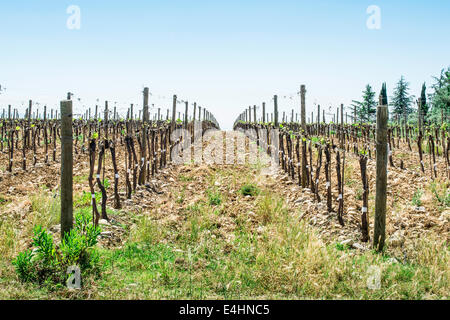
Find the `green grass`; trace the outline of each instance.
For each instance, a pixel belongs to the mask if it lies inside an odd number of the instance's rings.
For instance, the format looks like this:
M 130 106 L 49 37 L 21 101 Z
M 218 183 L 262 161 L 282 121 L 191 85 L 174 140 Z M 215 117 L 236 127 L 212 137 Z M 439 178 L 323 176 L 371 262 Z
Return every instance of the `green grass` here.
M 20 226 L 16 221 L 10 220 L 0 222 L 0 299 L 59 299 L 63 298 L 118 299 L 449 299 L 449 247 L 444 239 L 427 235 L 415 242 L 413 253 L 404 260 L 403 256 L 397 258 L 398 262 L 391 262 L 389 254 L 379 254 L 372 251 L 360 252 L 338 243 L 324 243 L 318 236 L 314 228 L 299 219 L 295 209 L 288 207 L 283 197 L 267 188 L 257 188 L 256 175 L 252 171 L 246 176 L 228 169 L 214 175 L 230 176 L 229 190 L 219 192 L 212 188 L 197 201 L 180 210 L 180 219 L 175 222 L 159 218 L 152 212 L 126 213 L 129 221 L 134 221 L 124 245 L 114 249 L 99 248 L 101 271 L 100 277 L 84 279 L 84 288 L 79 292 L 73 293 L 63 288 L 53 291 L 19 282 L 9 261 L 17 251 L 21 239 Z M 369 289 L 367 283 L 372 267 L 379 268 L 381 289 Z M 247 194 L 253 197 L 243 207 L 235 208 L 236 189 L 242 195 Z M 44 216 L 36 220 L 55 223 L 52 210 L 44 211 Z M 42 211 L 37 202 L 52 203 L 46 196 L 44 201 L 36 201 L 34 212 Z M 221 204 L 209 200 L 220 194 Z M 76 209 L 90 213 L 90 206 Z M 436 186 L 436 191 L 442 195 L 443 186 Z M 173 194 L 184 190 L 181 185 Z M 254 215 L 249 216 L 249 210 L 253 211 Z M 241 181 L 247 181 L 242 187 Z
M 448 187 L 447 189 L 447 184 L 448 183 L 435 181 L 430 184 L 430 188 L 433 195 L 434 195 L 434 199 L 437 204 L 442 208 L 445 208 L 450 206 L 450 190 Z
M 260 190 L 259 189 L 256 185 L 252 184 L 246 184 L 241 187 L 240 192 L 243 196 L 251 196 L 253 197 L 259 194 Z
M 209 190 L 207 192 L 208 197 L 208 201 L 209 205 L 213 206 L 217 206 L 221 204 L 222 202 L 222 196 L 220 192 L 219 191 L 215 191 Z
M 179 178 L 180 181 L 184 182 L 188 182 L 193 181 L 193 177 L 184 175 L 180 175 Z
M 421 198 L 423 194 L 423 191 L 421 189 L 417 189 L 413 196 L 412 200 L 412 204 L 417 207 L 420 207 L 422 203 Z
M 221 240 L 208 235 L 204 224 L 198 219 L 190 219 L 186 237 L 180 237 L 178 241 L 167 243 L 163 237 L 174 230 L 166 230 L 155 231 L 151 237 L 144 241 L 128 243 L 124 248 L 114 251 L 104 250 L 103 255 L 103 277 L 96 287 L 98 298 L 131 299 L 210 299 L 287 298 L 403 299 L 445 298 L 448 291 L 448 273 L 447 266 L 448 252 L 444 247 L 426 242 L 438 252 L 439 260 L 433 267 L 429 266 L 430 262 L 419 249 L 419 259 L 412 263 L 388 263 L 386 257 L 373 252 L 367 252 L 360 255 L 347 255 L 351 251 L 346 247 L 323 244 L 306 224 L 299 223 L 287 215 L 286 211 L 279 210 L 267 225 L 267 230 L 259 237 L 244 228 L 235 231 L 235 240 L 228 244 Z M 381 269 L 381 290 L 372 290 L 367 287 L 368 271 L 373 265 Z

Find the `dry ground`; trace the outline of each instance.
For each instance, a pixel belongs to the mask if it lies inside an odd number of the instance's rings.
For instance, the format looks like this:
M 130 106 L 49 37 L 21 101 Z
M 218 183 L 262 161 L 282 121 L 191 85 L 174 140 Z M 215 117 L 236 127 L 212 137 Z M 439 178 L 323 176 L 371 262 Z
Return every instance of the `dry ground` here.
M 359 227 L 362 188 L 357 158 L 347 157 L 345 188 L 345 227 L 339 226 L 335 213 L 327 214 L 325 203 L 315 203 L 309 189 L 303 189 L 281 172 L 275 176 L 262 174 L 259 165 L 224 166 L 220 165 L 209 166 L 188 164 L 164 169 L 151 179 L 152 188 L 140 187 L 129 201 L 124 199 L 124 175 L 123 148 L 118 148 L 121 183 L 122 210 L 112 210 L 112 165 L 108 154 L 106 178 L 111 182 L 108 191 L 111 222 L 101 225 L 104 232 L 98 245 L 102 255 L 103 272 L 100 279 L 85 279 L 83 291 L 73 293 L 65 289 L 55 290 L 19 283 L 10 261 L 20 251 L 30 246 L 33 225 L 40 224 L 49 229 L 58 237 L 58 206 L 59 164 L 29 166 L 27 173 L 22 171 L 18 162 L 12 174 L 5 172 L 7 157 L 1 154 L 0 196 L 0 298 L 12 299 L 33 298 L 99 298 L 118 299 L 203 298 L 364 299 L 449 299 L 448 241 L 449 237 L 449 206 L 441 200 L 448 192 L 448 181 L 431 179 L 417 172 L 412 161 L 405 160 L 408 170 L 390 168 L 389 175 L 387 230 L 388 238 L 385 254 L 375 254 L 368 244 L 361 243 Z M 87 155 L 77 155 L 74 162 L 74 204 L 77 210 L 89 210 L 90 197 L 84 197 L 82 192 L 88 192 L 87 178 L 88 172 Z M 367 289 L 370 266 L 378 266 L 382 271 L 381 288 L 376 290 Z M 374 162 L 369 160 L 370 201 L 369 206 L 370 232 L 373 232 Z M 242 194 L 250 185 L 251 195 Z M 333 186 L 333 197 L 337 197 L 337 187 Z

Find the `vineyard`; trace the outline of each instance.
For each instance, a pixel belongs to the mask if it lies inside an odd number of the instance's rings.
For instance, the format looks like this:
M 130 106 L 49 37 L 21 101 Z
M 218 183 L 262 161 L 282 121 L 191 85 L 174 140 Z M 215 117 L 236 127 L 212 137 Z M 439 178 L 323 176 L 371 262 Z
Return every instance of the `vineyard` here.
M 264 103 L 260 113 L 252 106 L 238 116 L 232 132 L 221 131 L 215 116 L 205 109 L 173 97 L 172 114 L 163 118 L 160 112 L 149 114 L 149 88 L 144 89 L 142 110 L 133 110 L 133 104 L 124 116 L 110 110 L 106 101 L 104 111 L 87 109 L 78 119 L 73 116 L 71 93 L 58 109 L 33 113 L 31 100 L 23 118 L 10 106 L 1 119 L 0 168 L 0 298 L 88 298 L 111 299 L 306 298 L 407 299 L 448 298 L 448 275 L 450 144 L 447 122 L 427 122 L 420 118 L 417 125 L 388 120 L 386 91 L 381 91 L 375 123 L 344 119 L 343 104 L 329 122 L 325 122 L 325 110 L 319 110 L 306 122 L 305 88 L 301 86 L 300 122 L 292 109 L 290 122 L 284 114 L 279 122 L 278 97 L 274 96 L 270 120 Z M 381 289 L 368 286 L 374 265 L 381 272 Z M 67 279 L 71 267 L 80 269 L 77 280 Z M 276 170 L 267 173 L 268 160 Z M 176 110 L 181 103 L 183 113 Z

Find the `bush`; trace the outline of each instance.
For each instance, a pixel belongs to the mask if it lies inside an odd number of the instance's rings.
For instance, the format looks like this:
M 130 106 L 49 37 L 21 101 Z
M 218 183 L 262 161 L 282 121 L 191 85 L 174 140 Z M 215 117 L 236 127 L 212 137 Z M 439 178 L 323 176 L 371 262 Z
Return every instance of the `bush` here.
M 220 192 L 215 192 L 209 191 L 207 192 L 208 196 L 208 199 L 209 205 L 214 206 L 220 205 L 222 202 L 222 198 Z
M 259 190 L 255 185 L 251 184 L 247 184 L 243 186 L 242 186 L 240 190 L 241 194 L 245 196 L 249 195 L 250 196 L 254 196 L 258 194 L 259 194 Z
M 32 241 L 34 249 L 21 252 L 12 262 L 21 281 L 30 282 L 57 284 L 64 284 L 68 277 L 66 273 L 69 266 L 78 265 L 82 273 L 98 270 L 99 255 L 93 247 L 97 244 L 97 239 L 101 231 L 99 227 L 93 225 L 91 215 L 80 212 L 76 215 L 74 227 L 70 232 L 65 235 L 61 242 L 59 249 L 55 246 L 52 235 L 39 225 L 34 228 L 34 235 Z
M 30 281 L 34 281 L 37 279 L 37 275 L 35 271 L 34 265 L 32 261 L 33 257 L 33 251 L 30 249 L 26 250 L 26 251 L 19 253 L 15 260 L 13 262 L 16 268 L 16 271 L 18 275 L 20 280 L 26 282 Z

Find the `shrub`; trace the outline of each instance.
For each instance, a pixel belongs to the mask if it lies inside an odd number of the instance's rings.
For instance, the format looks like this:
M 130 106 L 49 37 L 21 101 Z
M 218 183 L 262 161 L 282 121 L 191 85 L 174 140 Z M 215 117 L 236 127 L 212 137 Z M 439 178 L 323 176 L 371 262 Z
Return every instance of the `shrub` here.
M 74 228 L 68 233 L 64 237 L 59 248 L 55 246 L 52 235 L 39 225 L 34 228 L 34 235 L 32 241 L 34 249 L 21 252 L 12 262 L 20 280 L 26 282 L 33 282 L 49 284 L 65 284 L 67 277 L 66 271 L 69 266 L 76 265 L 80 267 L 81 272 L 96 271 L 98 270 L 99 255 L 93 247 L 97 244 L 97 239 L 101 231 L 99 227 L 93 225 L 91 215 L 81 212 L 76 214 Z
M 240 190 L 241 194 L 245 196 L 249 195 L 250 196 L 254 196 L 258 194 L 259 194 L 259 190 L 255 185 L 251 184 L 247 184 L 243 186 L 242 186 Z
M 422 203 L 421 200 L 421 196 L 422 198 L 423 193 L 421 189 L 417 189 L 413 196 L 412 200 L 412 204 L 416 206 L 416 207 L 420 207 Z
M 34 281 L 37 279 L 37 275 L 35 271 L 34 265 L 32 261 L 33 257 L 33 251 L 30 249 L 26 250 L 26 251 L 19 253 L 15 260 L 13 262 L 16 268 L 16 271 L 18 275 L 20 280 L 26 282 L 30 281 Z
M 222 202 L 222 198 L 220 192 L 215 192 L 209 191 L 207 192 L 208 196 L 209 205 L 216 206 L 221 204 Z

